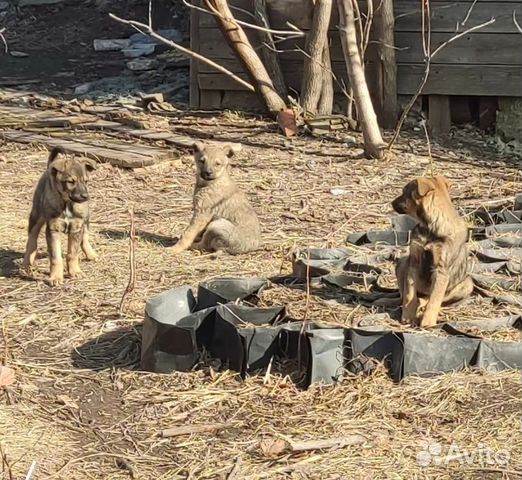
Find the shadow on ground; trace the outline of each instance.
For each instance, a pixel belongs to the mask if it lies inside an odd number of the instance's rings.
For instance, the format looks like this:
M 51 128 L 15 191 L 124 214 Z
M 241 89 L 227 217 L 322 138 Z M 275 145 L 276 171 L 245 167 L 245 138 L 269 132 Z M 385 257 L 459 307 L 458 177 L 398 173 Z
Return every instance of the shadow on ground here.
M 141 230 L 136 230 L 136 237 L 145 241 L 157 244 L 164 247 L 171 247 L 177 243 L 177 237 L 172 237 L 164 235 L 153 233 Z M 112 240 L 127 240 L 129 235 L 127 230 L 102 229 L 99 233 L 106 236 Z
M 15 261 L 23 257 L 23 253 L 18 252 L 10 249 L 0 249 L 0 276 L 7 277 L 7 278 L 19 276 L 19 266 Z
M 98 371 L 108 369 L 115 369 L 136 370 L 139 368 L 141 349 L 141 326 L 131 326 L 119 328 L 103 334 L 88 341 L 73 350 L 71 354 L 71 358 L 73 366 L 80 369 L 86 369 Z

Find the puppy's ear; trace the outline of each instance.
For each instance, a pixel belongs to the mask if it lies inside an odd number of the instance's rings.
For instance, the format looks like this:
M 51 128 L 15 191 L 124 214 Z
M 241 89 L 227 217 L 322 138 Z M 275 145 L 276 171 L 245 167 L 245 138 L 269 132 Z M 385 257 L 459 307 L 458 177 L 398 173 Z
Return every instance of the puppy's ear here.
M 82 164 L 83 163 L 88 173 L 90 173 L 96 169 L 97 167 L 97 163 L 93 160 L 89 158 L 85 158 L 83 159 L 82 160 Z
M 202 153 L 205 148 L 205 144 L 202 142 L 197 141 L 199 142 L 194 142 L 192 146 L 192 153 Z
M 64 152 L 61 148 L 57 147 L 55 147 L 50 151 L 47 163 L 48 166 L 56 159 L 59 154 L 63 154 Z
M 225 149 L 227 157 L 231 158 L 232 157 L 236 154 L 240 152 L 242 148 L 241 144 L 233 143 L 235 144 L 227 144 L 225 145 Z
M 61 157 L 50 162 L 48 168 L 54 178 L 58 173 L 62 173 L 65 171 L 66 167 L 66 158 Z
M 417 190 L 419 197 L 423 197 L 426 195 L 435 188 L 432 180 L 428 178 L 424 177 L 417 179 Z
M 433 178 L 438 184 L 443 186 L 448 192 L 451 186 L 451 182 L 444 176 L 437 176 Z

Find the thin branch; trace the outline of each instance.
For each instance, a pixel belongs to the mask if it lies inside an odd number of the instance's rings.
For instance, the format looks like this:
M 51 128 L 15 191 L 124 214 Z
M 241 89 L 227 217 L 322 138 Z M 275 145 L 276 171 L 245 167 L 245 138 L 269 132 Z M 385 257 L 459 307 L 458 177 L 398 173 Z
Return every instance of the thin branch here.
M 431 60 L 444 48 L 451 43 L 463 36 L 492 24 L 497 20 L 493 16 L 490 20 L 483 23 L 467 29 L 462 32 L 455 35 L 440 45 L 430 54 L 425 58 L 425 70 L 417 91 L 411 98 L 401 115 L 392 138 L 389 143 L 387 148 L 390 150 L 397 140 L 405 120 L 411 109 L 421 94 L 427 82 L 430 72 Z M 429 25 L 431 22 L 427 21 Z
M 149 0 L 148 9 L 148 25 L 151 30 L 153 30 L 152 21 L 152 0 Z
M 451 43 L 463 36 L 492 24 L 496 21 L 496 17 L 492 17 L 489 21 L 483 23 L 476 26 L 470 28 L 454 36 L 448 40 L 437 47 L 430 56 L 430 61 L 444 48 Z
M 6 29 L 5 28 L 1 28 L 3 29 L 0 29 L 0 39 L 1 39 L 4 46 L 5 53 L 8 53 L 8 45 L 4 35 L 2 34 L 4 33 Z
M 465 26 L 465 25 L 468 20 L 475 5 L 477 1 L 478 0 L 474 0 L 470 7 L 469 8 L 467 13 L 461 24 L 461 26 Z
M 108 15 L 113 19 L 121 23 L 132 26 L 143 33 L 147 34 L 161 42 L 186 54 L 214 68 L 230 77 L 245 87 L 250 91 L 255 92 L 254 86 L 220 65 L 205 57 L 200 54 L 182 46 L 174 42 L 163 37 L 157 33 L 148 26 L 140 22 L 132 20 L 123 19 L 111 13 Z
M 129 210 L 130 223 L 129 232 L 129 278 L 128 283 L 124 292 L 121 299 L 119 307 L 119 314 L 122 315 L 123 311 L 123 307 L 126 299 L 129 294 L 135 289 L 136 277 L 135 247 L 135 230 L 134 211 L 132 207 Z
M 518 22 L 516 17 L 516 13 L 517 12 L 513 11 L 513 21 L 518 31 L 522 34 L 522 28 L 520 24 Z
M 296 36 L 296 32 L 292 31 L 278 30 L 267 28 L 257 25 L 239 20 L 235 18 L 233 20 L 237 23 L 243 26 L 251 29 L 265 32 L 278 35 L 287 35 Z M 188 7 L 205 13 L 211 15 L 219 17 L 229 21 L 232 20 L 222 15 L 218 12 L 215 12 L 192 4 L 186 0 L 183 0 L 183 3 Z M 300 32 L 302 33 L 298 36 L 304 36 L 304 33 Z

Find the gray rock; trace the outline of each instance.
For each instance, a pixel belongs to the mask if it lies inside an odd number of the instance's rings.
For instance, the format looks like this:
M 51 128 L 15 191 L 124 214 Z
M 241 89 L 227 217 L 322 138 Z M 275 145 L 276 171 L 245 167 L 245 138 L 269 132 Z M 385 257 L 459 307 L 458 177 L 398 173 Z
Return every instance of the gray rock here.
M 93 42 L 93 46 L 94 50 L 98 52 L 111 51 L 118 51 L 129 47 L 130 43 L 129 39 L 95 39 Z
M 145 71 L 152 70 L 158 66 L 156 59 L 146 58 L 135 58 L 137 59 L 127 62 L 127 68 L 133 71 Z
M 160 44 L 161 42 L 153 38 L 148 35 L 140 33 L 136 33 L 129 37 L 130 43 L 131 45 L 148 43 L 151 44 Z M 165 38 L 174 42 L 179 42 L 183 40 L 183 36 L 182 33 L 175 29 L 164 29 L 160 30 L 157 30 L 156 33 Z
M 8 9 L 10 5 L 9 2 L 5 1 L 0 1 L 0 11 L 6 10 Z
M 74 94 L 77 95 L 82 95 L 90 91 L 92 87 L 92 84 L 90 83 L 85 83 L 75 87 Z
M 130 47 L 122 50 L 125 57 L 134 58 L 142 57 L 143 56 L 147 56 L 155 52 L 156 44 L 135 44 Z
M 31 6 L 50 5 L 54 4 L 63 3 L 64 0 L 20 0 L 18 6 L 20 7 Z
M 25 58 L 29 56 L 30 55 L 24 52 L 12 50 L 9 52 L 12 57 L 21 58 Z

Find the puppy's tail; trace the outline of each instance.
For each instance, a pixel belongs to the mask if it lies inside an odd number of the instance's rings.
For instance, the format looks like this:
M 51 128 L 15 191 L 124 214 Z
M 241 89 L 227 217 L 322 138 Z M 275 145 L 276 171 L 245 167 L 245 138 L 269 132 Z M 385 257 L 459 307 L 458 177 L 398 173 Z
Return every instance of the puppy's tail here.
M 50 165 L 56 158 L 59 154 L 63 154 L 65 153 L 63 149 L 60 147 L 54 147 L 51 151 L 49 155 L 47 165 Z

